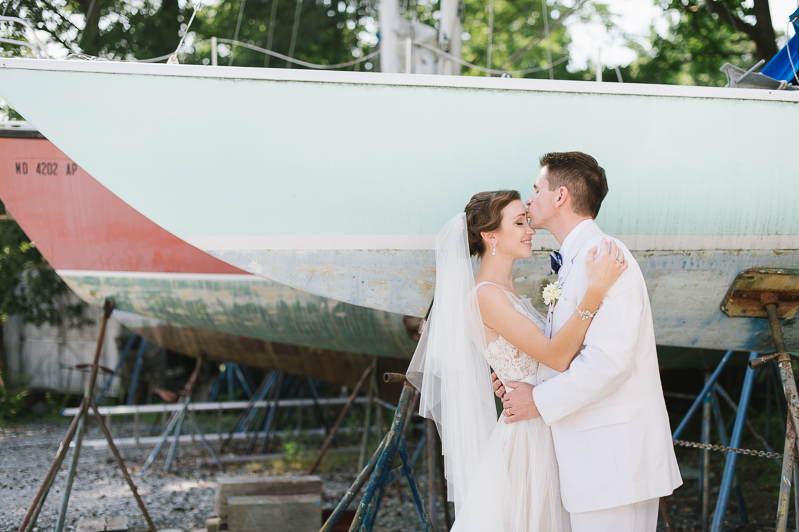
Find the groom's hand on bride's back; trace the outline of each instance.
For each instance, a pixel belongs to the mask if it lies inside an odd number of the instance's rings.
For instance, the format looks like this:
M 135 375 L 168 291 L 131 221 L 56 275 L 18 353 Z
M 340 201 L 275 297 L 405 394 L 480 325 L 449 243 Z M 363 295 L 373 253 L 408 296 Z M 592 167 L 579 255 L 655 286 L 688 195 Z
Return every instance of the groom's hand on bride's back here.
M 514 382 L 507 382 L 510 389 L 502 398 L 505 420 L 506 424 L 534 418 L 539 416 L 540 414 L 534 402 L 533 393 L 534 386 L 528 383 Z
M 495 394 L 499 399 L 503 399 L 505 393 L 505 389 L 501 381 L 495 372 L 491 374 L 493 389 Z

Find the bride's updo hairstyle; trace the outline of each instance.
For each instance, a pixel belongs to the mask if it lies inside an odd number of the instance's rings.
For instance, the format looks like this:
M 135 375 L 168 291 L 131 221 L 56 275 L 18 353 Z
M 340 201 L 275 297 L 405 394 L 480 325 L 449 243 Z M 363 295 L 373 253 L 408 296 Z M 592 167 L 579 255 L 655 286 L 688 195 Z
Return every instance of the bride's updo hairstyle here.
M 486 250 L 485 242 L 481 236 L 481 232 L 490 232 L 499 229 L 502 221 L 502 210 L 513 201 L 521 199 L 519 191 L 511 190 L 498 190 L 500 191 L 481 192 L 474 195 L 466 206 L 465 210 L 470 254 L 474 256 L 482 257 Z

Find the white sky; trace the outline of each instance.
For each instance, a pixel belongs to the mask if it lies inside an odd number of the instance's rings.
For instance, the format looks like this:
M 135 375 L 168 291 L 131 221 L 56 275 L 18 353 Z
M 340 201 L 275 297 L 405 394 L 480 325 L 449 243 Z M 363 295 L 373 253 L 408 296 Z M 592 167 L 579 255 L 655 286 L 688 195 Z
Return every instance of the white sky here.
M 601 62 L 607 66 L 627 65 L 635 59 L 635 53 L 625 46 L 620 36 L 608 34 L 604 26 L 598 23 L 584 23 L 573 17 L 566 24 L 569 29 L 572 40 L 570 65 L 578 69 L 584 69 L 590 63 L 595 64 L 601 48 Z M 617 15 L 616 22 L 620 30 L 630 36 L 646 38 L 652 25 L 661 33 L 667 26 L 667 21 L 659 8 L 654 7 L 652 0 L 601 0 L 608 5 L 611 12 Z M 783 33 L 787 30 L 787 18 L 797 7 L 797 0 L 769 0 L 773 23 L 776 29 Z

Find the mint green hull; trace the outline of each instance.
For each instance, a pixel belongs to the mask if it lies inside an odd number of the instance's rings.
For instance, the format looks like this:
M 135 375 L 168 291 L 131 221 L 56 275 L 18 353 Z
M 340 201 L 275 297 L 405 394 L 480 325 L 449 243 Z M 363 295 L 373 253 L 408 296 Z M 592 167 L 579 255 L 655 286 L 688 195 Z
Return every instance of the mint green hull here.
M 239 268 L 295 288 L 348 303 L 406 315 L 423 316 L 432 296 L 435 273 L 432 248 L 435 232 L 478 191 L 512 187 L 530 195 L 540 155 L 549 151 L 582 150 L 595 156 L 608 172 L 610 191 L 597 221 L 605 231 L 620 238 L 635 252 L 647 278 L 659 342 L 664 345 L 749 349 L 769 343 L 762 322 L 725 318 L 717 308 L 736 273 L 747 267 L 795 267 L 799 262 L 799 190 L 794 186 L 795 138 L 784 127 L 799 120 L 799 96 L 791 92 L 529 80 L 110 63 L 2 59 L 0 63 L 0 94 L 58 147 L 123 200 L 168 231 Z M 516 267 L 522 291 L 536 291 L 546 277 L 546 251 L 556 245 L 549 235 L 537 235 L 534 242 L 537 257 Z

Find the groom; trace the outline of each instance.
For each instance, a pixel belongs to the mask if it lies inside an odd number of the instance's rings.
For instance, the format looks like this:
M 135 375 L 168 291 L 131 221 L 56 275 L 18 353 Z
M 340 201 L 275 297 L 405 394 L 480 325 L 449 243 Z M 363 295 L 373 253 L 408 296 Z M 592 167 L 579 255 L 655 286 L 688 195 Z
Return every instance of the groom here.
M 570 515 L 572 532 L 652 532 L 656 531 L 659 498 L 671 494 L 682 482 L 674 453 L 667 413 L 660 381 L 650 303 L 641 270 L 625 245 L 619 244 L 629 267 L 609 291 L 587 332 L 584 345 L 565 372 L 559 373 L 541 364 L 536 384 L 508 383 L 514 390 L 507 393 L 493 374 L 495 392 L 503 401 L 508 423 L 540 416 L 551 428 L 558 463 L 563 504 Z M 535 191 L 527 203 L 532 227 L 549 230 L 561 245 L 560 252 L 552 251 L 552 269 L 559 277 L 562 294 L 551 312 L 546 332 L 551 338 L 573 314 L 587 287 L 586 256 L 589 249 L 607 237 L 593 221 L 608 190 L 605 173 L 593 157 L 580 152 L 548 153 L 540 161 L 541 168 L 534 185 Z

